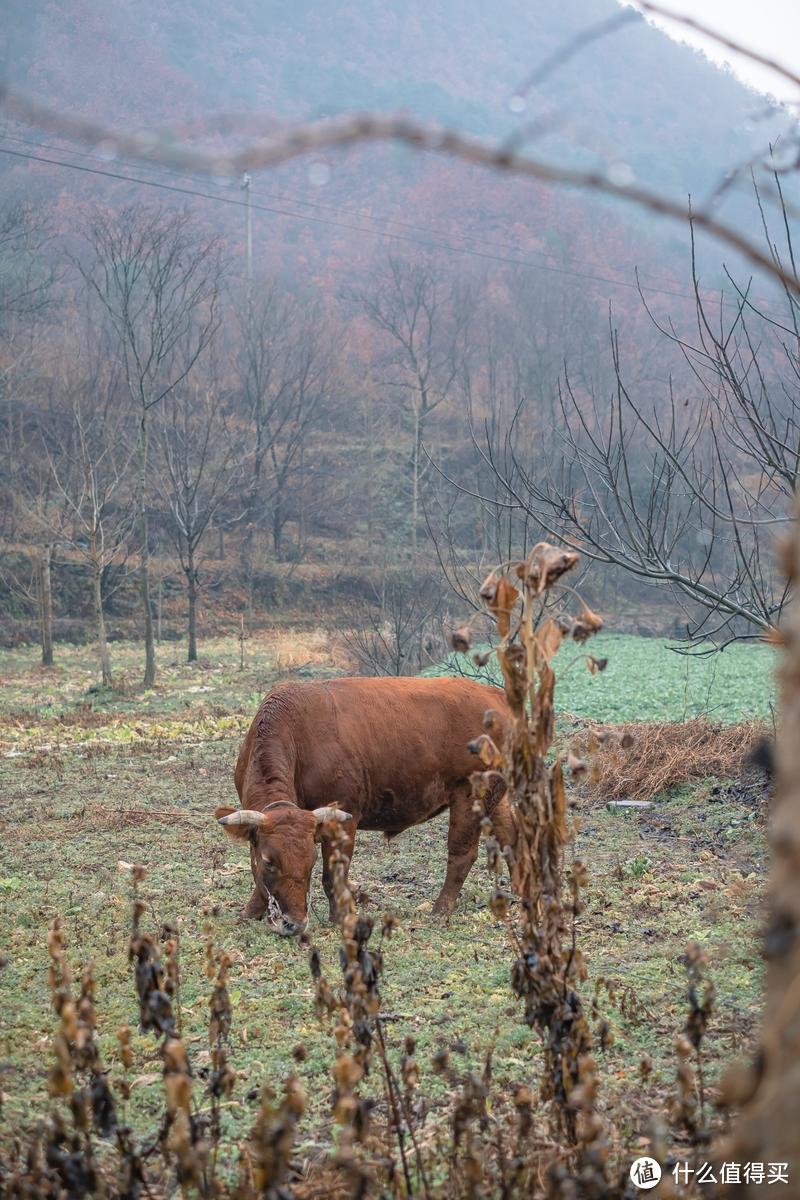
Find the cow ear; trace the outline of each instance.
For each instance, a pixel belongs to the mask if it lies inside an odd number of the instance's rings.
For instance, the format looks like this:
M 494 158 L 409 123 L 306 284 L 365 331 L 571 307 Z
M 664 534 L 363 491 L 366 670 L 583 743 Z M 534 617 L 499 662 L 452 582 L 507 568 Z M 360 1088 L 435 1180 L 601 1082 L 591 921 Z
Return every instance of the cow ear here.
M 241 825 L 224 824 L 223 827 L 226 834 L 233 840 L 241 842 L 245 842 L 249 840 L 251 828 Z M 236 808 L 228 806 L 218 806 L 214 811 L 214 819 L 219 822 L 224 818 L 230 816 L 238 811 Z

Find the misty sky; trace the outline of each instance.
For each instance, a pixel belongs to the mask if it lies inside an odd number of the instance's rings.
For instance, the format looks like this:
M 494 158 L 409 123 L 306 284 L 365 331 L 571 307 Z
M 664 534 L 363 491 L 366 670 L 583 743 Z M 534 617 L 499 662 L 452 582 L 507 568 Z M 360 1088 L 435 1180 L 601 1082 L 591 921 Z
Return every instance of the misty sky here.
M 800 2 L 796 0 L 659 0 L 662 6 L 682 15 L 690 16 L 711 28 L 776 60 L 796 74 L 800 74 Z M 729 63 L 733 71 L 752 87 L 773 94 L 782 100 L 800 102 L 800 89 L 770 70 L 741 57 L 679 25 L 658 19 L 658 24 L 677 39 L 686 41 L 701 48 L 715 61 Z

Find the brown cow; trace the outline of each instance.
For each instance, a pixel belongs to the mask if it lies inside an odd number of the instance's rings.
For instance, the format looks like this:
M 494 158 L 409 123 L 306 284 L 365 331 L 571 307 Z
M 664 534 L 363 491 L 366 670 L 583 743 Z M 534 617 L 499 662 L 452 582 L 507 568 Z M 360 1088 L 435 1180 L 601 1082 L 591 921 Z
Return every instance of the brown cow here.
M 356 829 L 379 830 L 391 837 L 450 808 L 446 878 L 433 911 L 450 914 L 478 852 L 480 817 L 473 809 L 469 776 L 482 765 L 466 745 L 482 733 L 485 710 L 492 708 L 504 722 L 508 712 L 503 693 L 494 687 L 462 679 L 378 678 L 344 678 L 329 681 L 279 684 L 263 700 L 240 751 L 234 775 L 241 808 L 219 807 L 214 814 L 230 836 L 248 843 L 255 886 L 244 913 L 251 918 L 267 917 L 275 930 L 285 936 L 303 933 L 307 925 L 307 900 L 317 841 L 323 844 L 323 884 L 334 920 L 335 908 L 330 860 L 332 841 L 325 834 L 326 821 L 344 822 L 347 858 L 351 857 Z M 511 845 L 512 817 L 504 796 L 495 794 L 490 800 L 496 830 L 503 844 Z

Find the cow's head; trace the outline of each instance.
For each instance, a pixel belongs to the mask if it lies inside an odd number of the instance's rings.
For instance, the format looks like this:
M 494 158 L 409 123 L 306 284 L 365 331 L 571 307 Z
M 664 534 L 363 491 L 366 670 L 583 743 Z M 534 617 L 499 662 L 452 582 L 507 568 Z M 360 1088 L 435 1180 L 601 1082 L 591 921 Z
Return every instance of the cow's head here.
M 265 918 L 277 933 L 288 936 L 304 933 L 308 922 L 307 902 L 311 875 L 317 854 L 317 846 L 326 823 L 353 819 L 348 813 L 328 807 L 305 811 L 287 801 L 277 801 L 262 811 L 221 807 L 215 810 L 214 816 L 234 840 L 249 843 L 251 863 L 255 886 L 245 910 L 246 915 L 256 919 Z

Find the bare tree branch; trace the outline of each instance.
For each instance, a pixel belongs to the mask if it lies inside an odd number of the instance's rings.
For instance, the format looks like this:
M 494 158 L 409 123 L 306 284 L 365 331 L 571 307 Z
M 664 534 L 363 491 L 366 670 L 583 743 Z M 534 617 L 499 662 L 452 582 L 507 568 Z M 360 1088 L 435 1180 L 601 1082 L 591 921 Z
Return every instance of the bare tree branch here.
M 577 187 L 619 199 L 684 223 L 687 215 L 686 206 L 640 185 L 617 183 L 603 171 L 564 167 L 510 151 L 504 145 L 496 146 L 452 129 L 430 125 L 402 114 L 357 113 L 306 123 L 275 136 L 270 122 L 271 140 L 227 154 L 213 155 L 176 147 L 172 138 L 157 134 L 118 134 L 91 120 L 58 112 L 23 96 L 6 85 L 0 85 L 0 105 L 23 122 L 139 160 L 196 173 L 237 178 L 243 173 L 273 167 L 309 153 L 371 141 L 397 141 L 413 147 L 547 183 Z M 732 248 L 769 275 L 782 281 L 793 292 L 800 295 L 800 282 L 794 274 L 777 265 L 756 243 L 702 209 L 694 213 L 695 226 Z M 246 118 L 226 117 L 225 124 L 245 127 Z

